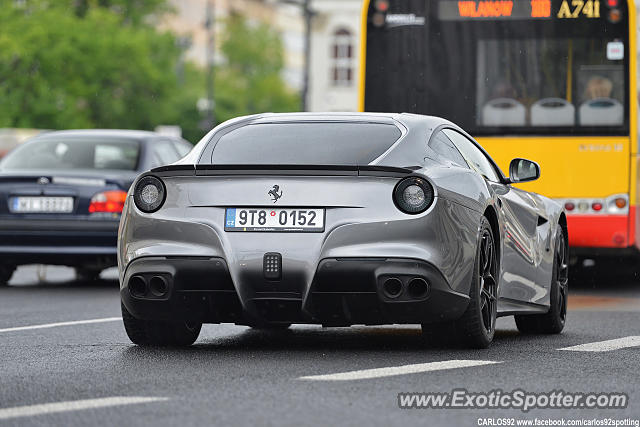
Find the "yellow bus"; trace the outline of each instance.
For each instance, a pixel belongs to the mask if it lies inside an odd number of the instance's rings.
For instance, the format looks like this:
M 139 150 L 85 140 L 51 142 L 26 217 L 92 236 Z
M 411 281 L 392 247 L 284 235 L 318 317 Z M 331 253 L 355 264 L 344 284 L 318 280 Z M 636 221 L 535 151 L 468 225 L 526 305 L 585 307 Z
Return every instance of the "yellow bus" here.
M 505 172 L 512 157 L 530 158 L 541 165 L 542 177 L 538 181 L 521 185 L 524 189 L 537 192 L 560 201 L 567 212 L 570 244 L 577 255 L 633 253 L 640 246 L 636 187 L 638 154 L 636 80 L 636 34 L 634 0 L 544 0 L 364 0 L 362 26 L 359 107 L 361 111 L 409 112 L 442 116 L 458 124 L 475 136 Z

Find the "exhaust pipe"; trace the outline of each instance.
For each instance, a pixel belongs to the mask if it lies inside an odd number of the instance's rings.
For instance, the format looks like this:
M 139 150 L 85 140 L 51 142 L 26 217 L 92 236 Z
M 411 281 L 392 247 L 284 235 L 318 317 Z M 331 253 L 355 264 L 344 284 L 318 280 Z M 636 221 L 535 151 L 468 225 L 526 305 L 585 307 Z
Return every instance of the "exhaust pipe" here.
M 403 285 L 402 281 L 397 278 L 388 278 L 383 284 L 382 288 L 385 295 L 389 298 L 395 299 L 402 293 Z
M 157 297 L 163 297 L 167 294 L 168 290 L 168 284 L 165 278 L 161 276 L 153 276 L 149 282 L 149 288 L 152 294 Z
M 407 287 L 407 295 L 413 299 L 422 299 L 426 297 L 429 293 L 430 287 L 427 281 L 422 278 L 417 277 L 410 280 Z
M 144 297 L 147 292 L 147 283 L 143 276 L 136 275 L 131 277 L 128 284 L 128 287 L 131 294 L 136 297 Z

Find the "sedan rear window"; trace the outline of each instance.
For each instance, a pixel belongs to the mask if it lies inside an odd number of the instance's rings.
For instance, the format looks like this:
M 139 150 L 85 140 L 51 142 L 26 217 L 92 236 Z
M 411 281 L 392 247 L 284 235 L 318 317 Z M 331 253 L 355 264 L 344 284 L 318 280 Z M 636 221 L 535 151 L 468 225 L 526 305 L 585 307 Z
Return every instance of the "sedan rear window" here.
M 44 138 L 26 143 L 7 155 L 0 164 L 1 168 L 5 170 L 36 169 L 96 169 L 127 170 L 132 171 L 136 169 L 140 150 L 140 143 L 135 140 L 117 139 L 113 138 L 107 139 L 72 137 L 74 138 Z
M 266 164 L 285 165 L 289 164 L 324 165 L 367 165 L 388 150 L 401 135 L 400 131 L 394 124 L 353 122 L 344 122 L 298 123 L 271 123 L 247 125 L 232 131 L 222 136 L 217 143 L 212 154 L 212 164 Z

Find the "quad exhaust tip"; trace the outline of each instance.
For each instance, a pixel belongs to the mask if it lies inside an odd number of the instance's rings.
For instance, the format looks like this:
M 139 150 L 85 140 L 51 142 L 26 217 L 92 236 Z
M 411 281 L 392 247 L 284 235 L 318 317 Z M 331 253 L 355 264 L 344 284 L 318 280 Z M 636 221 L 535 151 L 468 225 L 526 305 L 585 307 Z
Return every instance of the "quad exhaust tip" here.
M 166 295 L 168 291 L 168 284 L 165 278 L 161 276 L 153 276 L 149 282 L 149 289 L 152 294 L 157 297 L 162 297 Z
M 400 278 L 392 277 L 387 279 L 383 282 L 382 289 L 385 296 L 390 299 L 396 299 L 403 296 L 403 300 L 421 300 L 427 297 L 430 291 L 430 285 L 426 280 L 420 277 L 415 277 L 410 279 L 405 287 L 403 282 Z
M 383 284 L 383 291 L 387 297 L 394 299 L 400 296 L 402 292 L 403 288 L 403 284 L 401 280 L 397 278 L 388 278 Z
M 139 297 L 143 297 L 147 292 L 147 284 L 145 279 L 141 276 L 136 275 L 131 277 L 128 285 L 130 293 L 134 296 Z
M 422 299 L 426 297 L 429 293 L 430 287 L 427 281 L 422 278 L 417 277 L 410 280 L 407 287 L 407 293 L 410 298 L 415 299 Z
M 129 285 L 128 283 L 129 290 L 132 296 L 140 298 L 148 297 L 150 295 L 159 298 L 165 297 L 169 290 L 169 284 L 166 278 L 160 275 L 154 275 L 147 280 L 143 275 L 134 275 L 129 280 Z

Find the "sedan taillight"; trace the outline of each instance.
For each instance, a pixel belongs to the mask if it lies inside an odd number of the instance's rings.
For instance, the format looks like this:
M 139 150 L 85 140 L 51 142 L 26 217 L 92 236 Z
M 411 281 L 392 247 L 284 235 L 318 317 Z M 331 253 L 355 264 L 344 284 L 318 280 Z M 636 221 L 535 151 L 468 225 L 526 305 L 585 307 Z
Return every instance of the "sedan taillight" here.
M 89 212 L 92 213 L 102 212 L 115 213 L 121 213 L 123 209 L 127 196 L 127 192 L 120 190 L 112 190 L 99 193 L 93 196 L 89 208 Z

